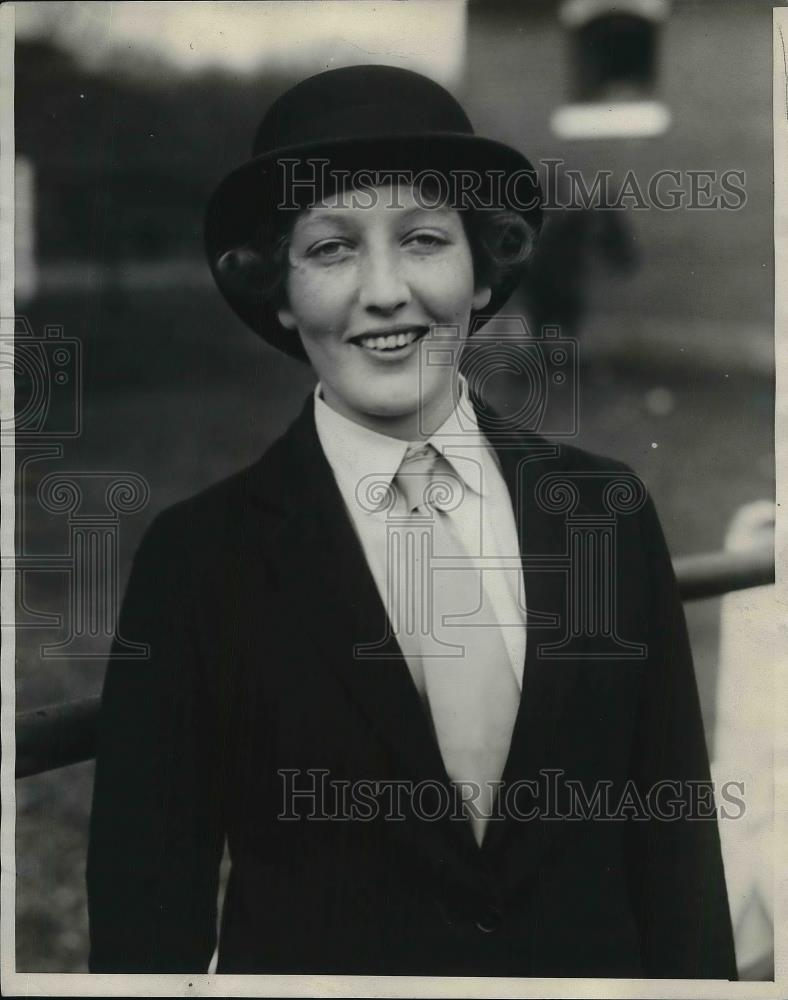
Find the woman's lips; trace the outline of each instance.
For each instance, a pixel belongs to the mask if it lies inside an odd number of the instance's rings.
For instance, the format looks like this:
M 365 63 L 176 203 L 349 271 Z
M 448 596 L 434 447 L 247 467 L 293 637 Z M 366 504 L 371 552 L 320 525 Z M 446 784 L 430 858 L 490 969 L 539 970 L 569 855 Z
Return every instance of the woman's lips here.
M 353 338 L 350 342 L 368 354 L 383 359 L 403 358 L 413 352 L 414 346 L 419 340 L 429 332 L 429 326 L 415 326 L 390 332 L 383 331 L 366 333 Z

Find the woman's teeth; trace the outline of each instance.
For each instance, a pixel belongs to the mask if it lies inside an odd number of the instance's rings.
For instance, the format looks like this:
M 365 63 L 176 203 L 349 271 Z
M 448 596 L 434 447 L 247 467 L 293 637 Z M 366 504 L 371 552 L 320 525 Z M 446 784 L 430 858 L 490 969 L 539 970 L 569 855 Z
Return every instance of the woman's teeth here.
M 417 339 L 418 335 L 416 331 L 409 331 L 400 333 L 383 336 L 367 336 L 360 338 L 360 343 L 363 347 L 376 350 L 389 350 L 399 348 L 408 345 Z

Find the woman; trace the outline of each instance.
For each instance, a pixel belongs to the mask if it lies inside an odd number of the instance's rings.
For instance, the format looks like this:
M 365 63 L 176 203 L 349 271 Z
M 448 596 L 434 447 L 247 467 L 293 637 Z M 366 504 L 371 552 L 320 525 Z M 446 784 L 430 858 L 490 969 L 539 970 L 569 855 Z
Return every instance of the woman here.
M 373 66 L 331 71 L 305 81 L 282 96 L 262 119 L 252 159 L 221 183 L 207 210 L 206 243 L 214 278 L 232 306 L 269 343 L 312 364 L 319 382 L 290 429 L 255 465 L 157 516 L 135 558 L 118 633 L 151 646 L 145 667 L 112 656 L 105 681 L 88 864 L 92 971 L 205 972 L 215 947 L 219 862 L 226 839 L 232 863 L 219 936 L 217 972 L 734 978 L 735 966 L 716 822 L 685 797 L 710 779 L 686 629 L 668 554 L 653 505 L 625 466 L 549 441 L 493 412 L 476 391 L 490 359 L 460 371 L 457 360 L 472 331 L 503 306 L 525 265 L 541 222 L 538 185 L 529 162 L 512 148 L 475 136 L 461 106 L 437 84 L 408 71 Z M 569 556 L 602 504 L 612 562 L 593 570 L 609 589 L 601 596 Z M 609 598 L 607 624 L 599 630 L 589 617 L 592 596 Z

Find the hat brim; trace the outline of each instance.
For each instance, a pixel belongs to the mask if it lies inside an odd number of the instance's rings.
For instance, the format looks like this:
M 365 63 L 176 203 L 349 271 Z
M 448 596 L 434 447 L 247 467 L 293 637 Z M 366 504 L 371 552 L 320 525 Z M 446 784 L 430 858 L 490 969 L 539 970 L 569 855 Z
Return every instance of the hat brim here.
M 277 211 L 288 196 L 282 192 L 282 179 L 296 168 L 282 162 L 328 160 L 327 173 L 364 171 L 377 172 L 406 171 L 414 176 L 423 171 L 469 176 L 472 170 L 482 179 L 477 195 L 485 205 L 488 198 L 518 212 L 537 232 L 542 222 L 541 195 L 537 174 L 529 160 L 515 148 L 485 137 L 459 133 L 406 134 L 358 137 L 284 147 L 251 159 L 224 178 L 210 198 L 205 215 L 205 247 L 209 265 L 220 290 L 232 309 L 253 331 L 275 347 L 303 361 L 307 358 L 298 335 L 281 327 L 271 302 L 239 287 L 216 265 L 226 252 L 247 245 L 267 215 Z M 494 316 L 512 294 L 520 278 L 516 274 L 496 288 L 482 315 Z M 506 180 L 515 177 L 517 182 L 508 193 Z M 471 208 L 468 181 L 463 197 Z M 314 176 L 321 176 L 317 165 Z

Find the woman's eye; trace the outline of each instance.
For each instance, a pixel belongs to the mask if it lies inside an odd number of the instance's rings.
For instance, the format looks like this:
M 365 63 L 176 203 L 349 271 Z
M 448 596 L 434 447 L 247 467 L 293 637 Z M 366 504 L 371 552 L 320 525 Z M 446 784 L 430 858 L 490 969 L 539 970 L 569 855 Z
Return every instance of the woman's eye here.
M 350 246 L 343 241 L 337 240 L 327 240 L 310 248 L 308 255 L 319 259 L 330 260 L 340 258 L 350 251 Z
M 411 246 L 417 249 L 427 250 L 443 246 L 447 243 L 446 239 L 434 233 L 426 232 L 412 233 L 404 242 L 406 246 Z

